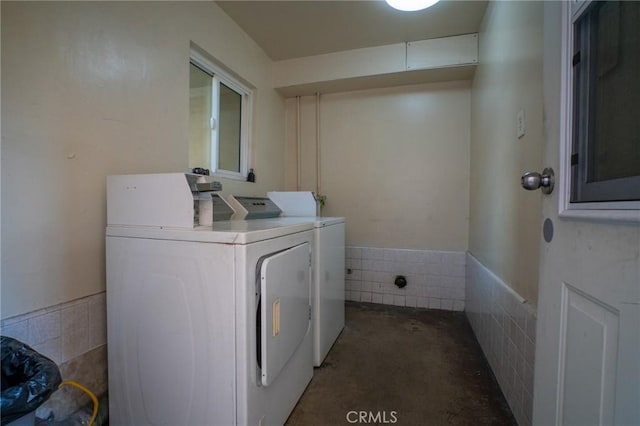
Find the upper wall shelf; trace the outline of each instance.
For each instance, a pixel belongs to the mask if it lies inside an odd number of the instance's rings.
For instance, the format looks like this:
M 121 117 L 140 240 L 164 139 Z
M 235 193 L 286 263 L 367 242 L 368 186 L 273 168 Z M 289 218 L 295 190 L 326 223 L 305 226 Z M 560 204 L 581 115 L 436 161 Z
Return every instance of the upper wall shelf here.
M 286 97 L 309 95 L 317 92 L 326 93 L 413 84 L 472 79 L 478 60 L 478 34 L 468 34 L 464 35 L 381 46 L 286 60 L 274 63 L 274 87 Z

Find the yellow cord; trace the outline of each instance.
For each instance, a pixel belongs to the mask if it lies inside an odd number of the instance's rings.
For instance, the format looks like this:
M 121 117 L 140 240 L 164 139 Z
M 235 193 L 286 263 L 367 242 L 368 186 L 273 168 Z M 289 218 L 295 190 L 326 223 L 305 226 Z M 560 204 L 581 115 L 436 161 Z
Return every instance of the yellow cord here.
M 77 382 L 73 381 L 64 381 L 59 385 L 59 389 L 60 388 L 66 385 L 72 386 L 77 388 L 88 394 L 93 402 L 93 413 L 91 418 L 87 426 L 92 426 L 94 423 L 98 413 L 99 403 L 97 398 L 94 393 L 84 386 Z

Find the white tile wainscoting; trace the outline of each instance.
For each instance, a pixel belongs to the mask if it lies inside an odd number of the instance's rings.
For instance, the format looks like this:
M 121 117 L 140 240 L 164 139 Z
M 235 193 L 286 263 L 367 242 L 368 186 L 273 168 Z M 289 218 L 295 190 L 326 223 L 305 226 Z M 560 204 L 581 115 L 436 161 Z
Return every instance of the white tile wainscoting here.
M 107 343 L 106 330 L 106 292 L 93 295 L 28 313 L 3 319 L 1 325 L 1 334 L 17 339 L 31 347 L 60 365 Z
M 1 334 L 17 339 L 55 362 L 59 367 L 63 380 L 73 380 L 81 383 L 99 396 L 107 391 L 107 375 L 106 292 L 93 295 L 32 312 L 4 319 L 1 324 Z M 83 393 L 69 387 L 65 387 L 53 393 L 50 399 L 38 408 L 36 415 L 41 418 L 47 418 L 53 414 L 56 420 L 63 420 L 90 401 Z
M 533 380 L 535 351 L 536 315 L 535 309 L 512 290 L 500 279 L 469 253 L 467 259 L 465 311 L 476 336 L 512 411 L 519 425 L 526 426 L 532 424 Z
M 459 252 L 347 246 L 346 253 L 345 297 L 347 300 L 401 306 L 460 311 L 464 310 L 465 292 L 465 252 Z M 393 283 L 398 275 L 406 276 L 407 284 L 404 288 L 399 288 Z
M 536 310 L 469 253 L 441 251 L 362 247 L 346 247 L 345 296 L 347 300 L 401 306 L 460 311 L 464 310 L 475 334 L 511 409 L 519 425 L 523 426 L 530 425 L 532 420 L 533 370 L 535 354 Z M 393 284 L 396 275 L 405 275 L 408 283 L 406 287 L 399 288 Z

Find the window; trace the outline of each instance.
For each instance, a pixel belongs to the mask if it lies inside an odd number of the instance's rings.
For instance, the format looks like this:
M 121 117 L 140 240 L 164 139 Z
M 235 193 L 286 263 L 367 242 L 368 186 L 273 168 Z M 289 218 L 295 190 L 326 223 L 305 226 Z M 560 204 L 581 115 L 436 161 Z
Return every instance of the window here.
M 240 179 L 245 179 L 247 175 L 250 142 L 249 138 L 250 134 L 252 91 L 227 71 L 197 51 L 192 50 L 190 62 L 190 122 L 189 145 L 189 168 L 198 167 L 208 169 L 217 176 Z
M 574 16 L 573 27 L 573 48 L 572 57 L 567 57 L 573 67 L 572 76 L 572 142 L 570 203 L 591 203 L 589 208 L 596 208 L 593 203 L 617 203 L 618 207 L 625 208 L 624 202 L 640 201 L 640 85 L 640 56 L 637 51 L 640 44 L 640 2 L 614 1 L 595 1 L 580 9 L 580 13 Z

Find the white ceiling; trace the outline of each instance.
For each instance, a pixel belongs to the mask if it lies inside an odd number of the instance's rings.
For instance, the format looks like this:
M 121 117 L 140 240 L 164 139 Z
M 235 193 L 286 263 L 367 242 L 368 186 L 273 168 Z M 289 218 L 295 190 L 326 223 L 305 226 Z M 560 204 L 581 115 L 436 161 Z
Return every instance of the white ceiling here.
M 428 9 L 417 12 L 402 12 L 394 10 L 381 0 L 355 1 L 300 0 L 296 1 L 249 1 L 238 0 L 216 2 L 238 25 L 258 43 L 273 60 L 280 60 L 340 51 L 477 32 L 488 1 L 468 1 L 444 0 Z

